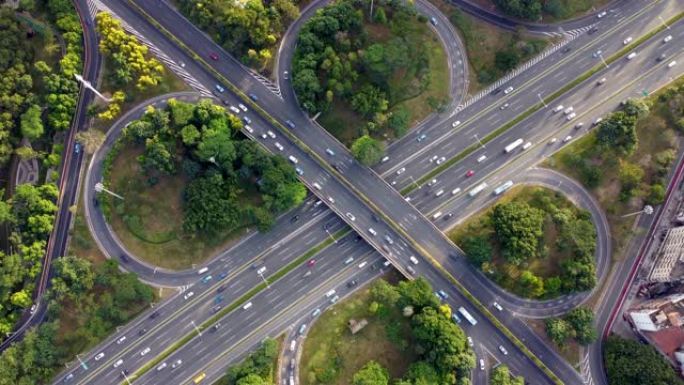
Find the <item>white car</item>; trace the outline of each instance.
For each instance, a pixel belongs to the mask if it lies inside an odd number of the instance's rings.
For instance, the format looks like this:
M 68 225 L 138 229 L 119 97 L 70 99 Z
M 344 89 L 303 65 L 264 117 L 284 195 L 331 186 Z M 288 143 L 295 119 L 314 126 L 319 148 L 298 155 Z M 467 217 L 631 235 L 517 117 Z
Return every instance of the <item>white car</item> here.
M 244 112 L 247 112 L 248 110 L 246 106 L 241 103 L 239 105 L 238 103 L 238 107 Z
M 267 134 L 270 138 L 275 139 L 276 137 L 275 133 L 273 133 L 270 129 L 269 131 L 268 129 Z
M 484 371 L 485 370 L 485 366 L 484 359 L 479 359 L 479 366 L 481 371 Z
M 568 107 L 568 108 L 564 110 L 564 114 L 567 115 L 573 112 L 574 110 L 575 109 L 572 106 Z
M 369 228 L 368 231 L 371 235 L 376 236 L 377 234 L 377 233 L 373 228 Z
M 461 124 L 461 121 L 459 120 L 457 120 L 452 123 L 452 127 L 454 127 L 454 128 Z
M 388 161 L 389 160 L 389 156 L 384 156 L 381 160 L 382 163 L 384 163 Z
M 569 121 L 575 118 L 576 117 L 576 113 L 574 112 L 571 113 L 566 116 L 567 121 L 568 120 Z
M 623 45 L 626 45 L 630 43 L 630 41 L 631 43 L 633 39 L 630 35 L 630 37 L 628 37 L 623 41 Z
M 553 109 L 553 112 L 556 113 L 561 111 L 565 108 L 564 107 L 563 105 L 559 105 Z
M 433 157 L 429 159 L 429 163 L 430 161 L 431 163 L 437 160 L 439 157 L 438 155 L 434 155 Z
M 607 12 L 605 11 L 603 11 L 597 14 L 597 18 L 601 19 L 602 18 L 606 16 L 607 14 Z
M 480 163 L 486 160 L 487 158 L 487 156 L 485 155 L 480 155 L 482 156 L 478 157 L 477 162 Z
M 120 359 L 116 361 L 113 365 L 114 368 L 116 368 L 122 365 L 124 360 Z
M 287 157 L 289 158 L 288 159 L 291 163 L 296 164 L 298 163 L 298 159 L 295 157 L 291 155 Z
M 175 361 L 172 365 L 172 369 L 174 369 L 180 366 L 181 364 L 182 366 L 182 360 L 179 359 Z
M 275 142 L 274 145 L 279 151 L 283 151 L 284 149 L 284 148 L 279 142 Z
M 500 110 L 504 110 L 508 108 L 509 107 L 509 103 L 506 103 L 500 106 Z
M 461 192 L 461 188 L 456 188 L 450 192 L 452 193 L 450 194 L 455 195 Z
M 355 221 L 355 216 L 349 212 L 348 212 L 345 214 L 347 218 L 348 218 L 352 221 Z
M 598 117 L 600 118 L 596 118 L 593 122 L 593 125 L 597 125 L 601 122 L 603 121 L 602 117 Z
M 628 60 L 631 60 L 638 55 L 637 54 L 636 52 L 631 52 L 633 53 L 630 53 L 627 57 Z
M 245 130 L 249 132 L 251 135 L 254 131 L 252 127 L 248 125 L 244 125 Z
M 663 43 L 666 43 L 672 40 L 672 35 L 670 35 L 666 36 L 663 40 Z
M 141 356 L 145 356 L 147 354 L 151 351 L 150 347 L 147 347 L 141 351 L 140 354 Z
M 317 182 L 315 182 L 311 185 L 314 185 L 312 186 L 318 190 L 321 190 L 322 188 L 320 184 Z
M 444 157 L 440 157 L 436 162 L 437 165 L 439 165 L 443 163 L 444 161 L 445 163 L 446 158 Z
M 677 63 L 677 62 L 673 60 L 674 61 L 672 61 L 668 64 L 668 68 L 670 68 L 674 67 Z
M 474 345 L 472 338 L 469 335 L 467 338 L 467 342 L 470 347 L 473 347 Z
M 405 168 L 403 167 L 401 168 L 396 171 L 396 175 L 401 175 L 404 171 L 405 173 Z
M 502 311 L 503 309 L 501 305 L 497 302 L 493 302 L 493 308 L 494 306 L 497 310 Z
M 572 141 L 572 136 L 569 135 L 567 136 L 563 139 L 564 144 L 565 143 L 566 143 L 570 141 L 571 139 Z
M 231 106 L 230 105 L 229 110 L 232 112 L 239 115 L 240 111 L 237 107 L 233 106 Z
M 433 179 L 426 184 L 430 187 L 436 184 L 437 183 L 437 179 Z
M 530 142 L 528 142 L 524 144 L 522 148 L 524 150 L 526 150 L 532 146 L 532 143 Z
M 415 256 L 412 256 L 409 258 L 411 262 L 415 265 L 417 265 L 419 262 L 416 258 Z
M 333 198 L 329 196 L 327 199 L 331 204 L 334 204 L 335 202 L 334 198 Z
M 187 292 L 184 296 L 184 299 L 187 300 L 193 296 L 194 294 L 194 292 L 190 291 L 191 292 Z
M 166 362 L 163 362 L 163 363 L 158 366 L 157 366 L 156 370 L 159 371 L 163 370 L 164 369 L 168 366 Z
M 498 347 L 501 352 L 505 355 L 508 355 L 508 353 L 506 349 L 502 345 L 498 345 L 500 346 Z
M 116 342 L 117 344 L 121 344 L 126 340 L 126 336 L 123 336 L 119 338 Z
M 601 78 L 598 82 L 597 80 L 597 85 L 601 85 L 605 83 L 607 79 L 604 77 L 605 78 Z
M 105 356 L 104 352 L 102 352 L 98 354 L 94 357 L 95 361 L 99 361 L 101 359 Z
M 557 142 L 557 138 L 555 137 L 553 137 L 550 141 L 550 142 L 548 143 L 553 144 Z
M 514 90 L 513 86 L 510 86 L 504 90 L 504 94 L 508 94 Z

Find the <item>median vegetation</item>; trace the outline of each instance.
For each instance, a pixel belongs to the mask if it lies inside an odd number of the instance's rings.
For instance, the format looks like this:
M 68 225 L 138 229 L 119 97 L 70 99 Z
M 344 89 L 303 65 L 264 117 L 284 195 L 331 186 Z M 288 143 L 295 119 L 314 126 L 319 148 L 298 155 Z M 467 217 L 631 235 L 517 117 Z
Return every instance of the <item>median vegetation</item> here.
M 523 297 L 534 298 L 553 298 L 559 295 L 588 290 L 594 287 L 596 279 L 594 256 L 596 244 L 596 231 L 588 212 L 576 207 L 559 193 L 540 187 L 524 187 L 511 190 L 495 206 L 475 215 L 449 235 L 454 242 L 462 247 L 470 261 L 503 288 Z
M 338 0 L 320 11 L 304 24 L 299 36 L 293 64 L 292 83 L 302 108 L 311 114 L 322 113 L 319 123 L 350 148 L 357 138 L 366 135 L 379 139 L 402 136 L 413 122 L 419 121 L 432 111 L 439 110 L 447 103 L 449 76 L 444 49 L 434 33 L 430 30 L 424 17 L 418 15 L 412 6 L 401 2 L 376 2 L 371 9 L 371 1 Z
M 677 153 L 681 136 L 684 131 L 684 82 L 680 81 L 651 97 L 640 100 L 628 100 L 615 112 L 604 118 L 597 129 L 560 151 L 546 163 L 577 179 L 594 194 L 605 209 L 615 244 L 614 252 L 619 255 L 628 238 L 633 219 L 624 215 L 640 211 L 646 204 L 659 205 L 665 197 L 668 173 Z
M 105 160 L 105 181 L 110 189 L 123 196 L 123 200 L 107 195 L 100 195 L 103 210 L 120 238 L 136 255 L 147 259 L 154 264 L 174 268 L 185 267 L 206 257 L 240 229 L 252 225 L 265 232 L 273 224 L 275 215 L 301 203 L 306 195 L 306 189 L 298 180 L 293 167 L 282 157 L 270 155 L 239 132 L 243 125 L 236 116 L 226 113 L 225 109 L 206 100 L 192 104 L 170 99 L 165 108 L 149 107 L 141 119 L 131 122 Z
M 385 385 L 390 383 L 406 385 L 411 384 L 466 384 L 469 378 L 470 371 L 475 365 L 475 356 L 467 345 L 465 333 L 450 319 L 451 309 L 447 306 L 442 306 L 427 281 L 421 278 L 414 281 L 401 281 L 396 286 L 380 280 L 322 314 L 312 326 L 304 341 L 302 359 L 300 367 L 300 383 L 304 385 L 323 384 Z M 354 335 L 348 330 L 349 319 L 359 320 L 366 319 L 369 323 Z

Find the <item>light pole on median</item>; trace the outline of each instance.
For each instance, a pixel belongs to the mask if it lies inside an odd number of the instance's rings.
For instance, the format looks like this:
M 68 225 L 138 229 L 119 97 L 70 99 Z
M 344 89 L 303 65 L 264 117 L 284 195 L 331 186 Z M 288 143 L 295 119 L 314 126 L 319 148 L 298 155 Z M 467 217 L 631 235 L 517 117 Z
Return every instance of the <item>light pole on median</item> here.
M 338 243 L 337 241 L 332 235 L 326 227 L 325 231 L 328 235 L 333 241 L 336 245 Z
M 602 54 L 603 53 L 599 53 L 598 55 L 602 62 L 605 66 L 607 68 L 609 68 L 609 66 L 605 60 Z
M 413 177 L 414 176 L 409 176 L 410 179 L 412 183 L 416 188 L 420 189 L 423 186 L 418 185 Z
M 196 325 L 194 322 L 194 320 L 191 320 L 191 324 L 194 328 L 198 334 L 200 338 L 201 336 L 202 338 L 202 335 L 201 331 Z
M 128 377 L 127 376 L 125 371 L 121 371 L 121 373 L 126 381 L 127 383 L 127 384 L 131 385 L 131 383 Z
M 483 149 L 487 148 L 485 146 L 480 140 L 477 134 L 475 134 L 474 137 Z
M 258 271 L 258 274 L 267 286 L 267 289 L 271 289 L 270 284 L 265 278 L 264 275 L 265 269 Z
M 545 108 L 549 106 L 545 103 L 545 102 L 543 98 L 542 98 L 540 93 L 537 94 L 537 95 L 541 102 Z
M 77 353 L 76 357 L 79 362 L 81 366 L 84 370 L 88 370 L 88 367 L 86 363 L 82 360 L 78 354 Z
M 670 28 L 666 23 L 664 19 L 660 16 L 658 16 L 659 19 L 663 25 L 664 26 L 669 30 Z

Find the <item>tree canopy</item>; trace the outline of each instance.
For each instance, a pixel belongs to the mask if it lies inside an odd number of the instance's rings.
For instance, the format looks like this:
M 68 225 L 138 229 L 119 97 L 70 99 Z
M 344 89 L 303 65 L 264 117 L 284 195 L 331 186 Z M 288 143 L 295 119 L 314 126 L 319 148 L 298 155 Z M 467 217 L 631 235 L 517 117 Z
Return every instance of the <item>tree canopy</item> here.
M 355 140 L 351 147 L 351 151 L 355 158 L 361 163 L 367 166 L 371 166 L 379 162 L 382 158 L 384 149 L 382 143 L 377 140 L 372 138 L 368 135 L 364 135 Z
M 387 370 L 376 362 L 370 361 L 361 368 L 358 372 L 354 374 L 352 381 L 353 385 L 389 385 L 389 375 Z
M 624 339 L 617 336 L 610 336 L 604 346 L 604 362 L 608 379 L 611 384 L 630 385 L 682 385 L 682 381 L 675 373 L 671 366 L 661 357 L 653 347 L 631 340 Z
M 532 207 L 526 202 L 513 202 L 495 205 L 492 215 L 492 221 L 496 234 L 497 239 L 501 244 L 503 248 L 503 254 L 508 261 L 517 265 L 529 257 L 537 254 L 537 249 L 539 240 L 542 234 L 543 214 L 541 210 Z

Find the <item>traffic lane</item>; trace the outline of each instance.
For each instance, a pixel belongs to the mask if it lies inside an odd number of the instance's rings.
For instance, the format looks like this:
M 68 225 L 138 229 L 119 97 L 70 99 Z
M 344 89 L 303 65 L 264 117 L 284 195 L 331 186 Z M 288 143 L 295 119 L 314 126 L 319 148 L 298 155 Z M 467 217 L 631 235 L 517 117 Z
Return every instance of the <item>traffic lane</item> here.
M 505 110 L 493 109 L 489 116 L 478 120 L 476 125 L 469 125 L 463 122 L 463 127 L 459 133 L 455 135 L 450 135 L 448 139 L 438 141 L 436 145 L 432 147 L 423 146 L 423 152 L 412 156 L 412 162 L 402 166 L 406 169 L 405 175 L 411 175 L 415 176 L 419 171 L 413 169 L 415 164 L 428 160 L 436 151 L 432 151 L 432 148 L 437 147 L 442 156 L 445 156 L 444 152 L 455 155 L 478 141 L 476 135 L 483 139 L 490 130 L 495 120 L 504 121 L 508 121 L 516 116 L 506 116 L 510 109 Z M 669 30 L 665 30 L 652 39 L 645 43 L 646 47 L 640 47 L 639 52 L 645 49 L 652 51 L 658 51 L 663 48 L 676 47 L 678 44 L 662 44 L 662 38 L 669 34 L 676 35 L 682 30 L 672 32 L 675 27 L 680 28 L 682 23 L 678 23 Z M 652 65 L 658 55 L 653 56 L 652 61 L 642 59 L 643 55 L 639 53 L 636 58 L 630 61 L 625 58 L 619 60 L 611 65 L 611 69 L 618 70 L 624 66 L 628 65 L 632 66 L 631 62 L 643 64 L 647 62 Z M 539 98 L 534 95 L 530 95 L 525 99 L 517 99 L 509 101 L 509 105 L 528 107 L 539 102 Z M 591 55 L 597 51 L 593 51 L 583 56 L 577 61 L 579 66 L 584 61 L 593 61 L 593 64 L 600 63 L 600 58 L 595 58 Z M 549 86 L 545 86 L 549 93 L 555 91 L 555 88 L 549 88 Z M 599 45 L 599 49 L 605 52 L 607 46 Z M 564 75 L 568 79 L 567 72 L 557 72 Z M 603 72 L 614 72 L 612 71 L 605 71 L 605 67 Z M 560 101 L 555 100 L 554 105 Z M 609 84 L 604 84 L 608 89 Z M 505 115 L 505 119 L 499 119 Z M 424 142 L 430 140 L 428 137 Z M 623 42 L 618 42 L 621 46 Z
M 282 313 L 297 306 L 306 306 L 312 302 L 325 297 L 323 294 L 334 287 L 341 290 L 348 278 L 363 271 L 353 264 L 347 265 L 330 255 L 322 258 L 326 274 L 319 274 L 306 279 L 301 279 L 306 269 L 305 265 L 293 272 L 290 279 L 276 282 L 270 290 L 261 292 L 252 299 L 253 307 L 247 310 L 240 309 L 221 319 L 221 327 L 210 334 L 205 334 L 208 338 L 196 337 L 166 359 L 166 363 L 181 359 L 189 364 L 181 367 L 182 371 L 175 373 L 168 371 L 150 371 L 140 378 L 139 383 L 176 383 L 183 384 L 202 371 L 208 362 L 201 360 L 192 360 L 192 358 L 206 356 L 215 357 L 235 349 L 236 345 L 242 344 L 253 345 L 243 339 L 251 335 L 257 340 L 262 340 L 264 336 L 263 325 L 271 322 Z M 382 259 L 376 254 L 371 252 L 359 258 L 359 261 L 378 262 Z M 301 296 L 287 289 L 302 285 L 305 289 L 305 295 Z
M 659 22 L 655 15 L 656 11 L 652 9 L 637 17 L 637 21 L 625 19 L 620 25 L 612 26 L 615 30 L 605 34 L 607 29 L 603 27 L 598 34 L 579 36 L 567 46 L 577 48 L 565 54 L 562 49 L 550 55 L 512 79 L 501 87 L 513 86 L 514 90 L 508 96 L 501 93 L 495 95 L 487 94 L 470 106 L 459 112 L 457 116 L 420 132 L 426 134 L 427 138 L 419 143 L 415 140 L 418 134 L 412 135 L 407 135 L 390 145 L 387 152 L 390 159 L 387 163 L 376 167 L 378 172 L 384 174 L 405 165 L 415 157 L 427 151 L 434 143 L 438 143 L 456 134 L 462 129 L 468 126 L 469 120 L 484 113 L 495 113 L 500 112 L 494 107 L 504 103 L 509 102 L 524 91 L 544 85 L 547 92 L 538 91 L 531 95 L 525 105 L 525 109 L 539 102 L 538 94 L 545 96 L 554 92 L 563 86 L 564 82 L 553 78 L 557 73 L 574 78 L 594 66 L 590 63 L 577 63 L 583 56 L 600 48 L 605 52 L 604 58 L 622 48 L 622 42 L 632 29 L 647 22 L 648 27 L 642 25 L 642 29 L 650 29 L 658 26 Z M 648 5 L 656 10 L 669 9 L 661 5 Z M 451 123 L 460 119 L 461 125 L 454 130 Z M 508 120 L 514 118 L 514 114 L 508 113 Z M 412 157 L 401 156 L 401 154 L 412 154 Z M 579 64 L 588 64 L 583 67 Z
M 212 290 L 209 296 L 200 301 L 194 309 L 186 309 L 178 316 L 178 321 L 171 325 L 164 325 L 164 330 L 156 334 L 154 340 L 131 349 L 131 354 L 116 358 L 124 358 L 125 368 L 132 372 L 133 368 L 143 364 L 148 358 L 153 358 L 154 354 L 150 356 L 140 356 L 139 352 L 146 347 L 150 348 L 152 353 L 159 353 L 168 345 L 179 338 L 179 333 L 184 334 L 193 331 L 192 321 L 198 326 L 213 315 L 211 308 L 216 305 L 214 301 L 216 291 Z M 321 252 L 317 257 L 316 266 L 312 269 L 305 263 L 291 272 L 270 287 L 274 288 L 276 284 L 285 285 L 299 285 L 316 279 L 320 276 L 324 276 L 326 271 L 333 271 L 344 263 L 333 257 L 337 253 L 329 248 Z M 230 298 L 223 300 L 220 304 L 230 304 L 245 293 L 237 291 L 231 292 L 227 290 L 223 295 Z M 251 281 L 244 289 L 249 290 L 263 281 L 255 274 L 248 274 Z M 122 367 L 116 368 L 108 366 L 109 371 L 104 373 L 101 377 L 118 377 Z M 350 250 L 351 255 L 363 255 L 368 254 L 368 248 L 359 243 L 357 249 Z M 300 273 L 313 270 L 313 274 Z M 264 289 L 260 293 L 271 291 L 271 289 Z M 115 372 L 112 376 L 110 372 Z M 323 274 L 315 274 L 319 272 Z
M 144 340 L 154 337 L 162 340 L 164 336 L 157 337 L 152 326 L 157 323 L 162 322 L 168 323 L 169 330 L 186 320 L 177 313 L 181 309 L 187 312 L 193 312 L 204 306 L 199 299 L 203 297 L 206 299 L 213 298 L 213 293 L 221 286 L 226 285 L 230 291 L 226 295 L 228 301 L 233 301 L 248 290 L 261 282 L 254 269 L 250 269 L 246 263 L 239 271 L 232 271 L 222 280 L 218 279 L 221 271 L 210 271 L 207 275 L 213 274 L 217 277 L 211 280 L 209 284 L 197 284 L 203 278 L 196 274 L 194 285 L 183 294 L 174 296 L 157 307 L 155 311 L 159 312 L 158 318 L 153 321 L 149 318 L 153 312 L 149 311 L 137 318 L 124 332 L 113 337 L 103 347 L 91 351 L 90 357 L 84 358 L 88 363 L 98 352 L 105 351 L 107 360 L 98 364 L 102 365 L 114 362 L 114 354 L 123 350 L 133 349 L 129 345 L 131 341 L 136 341 L 136 346 L 142 344 Z M 280 254 L 279 247 L 270 246 L 269 250 L 258 266 L 267 268 L 268 275 L 274 273 L 292 259 L 306 252 L 311 247 L 296 241 L 297 248 L 291 248 L 287 255 Z M 351 241 L 354 237 L 350 235 L 338 241 L 341 245 L 345 240 L 350 240 L 349 244 L 357 245 L 360 251 L 369 249 L 365 244 L 358 245 Z M 126 344 L 119 346 L 114 342 L 123 336 L 126 336 Z M 140 342 L 139 333 L 142 328 L 150 329 Z M 334 223 L 332 229 L 336 231 L 342 229 L 344 225 L 340 223 Z M 189 292 L 193 292 L 193 296 L 188 307 L 188 301 L 184 298 Z M 76 375 L 81 375 L 80 367 L 71 372 Z M 172 319 L 166 320 L 171 315 Z M 272 258 L 271 253 L 276 258 Z
M 458 164 L 466 163 L 470 165 L 470 169 L 478 170 L 480 162 L 476 160 L 483 155 L 491 155 L 500 156 L 505 146 L 518 138 L 523 138 L 531 133 L 537 132 L 537 129 L 546 130 L 555 126 L 565 125 L 569 122 L 576 124 L 582 121 L 585 127 L 590 127 L 592 120 L 582 120 L 581 116 L 569 121 L 566 115 L 561 112 L 553 112 L 557 106 L 562 105 L 566 108 L 574 106 L 574 112 L 579 115 L 584 111 L 590 110 L 592 106 L 599 103 L 625 87 L 625 80 L 637 79 L 657 67 L 662 68 L 667 66 L 671 60 L 676 59 L 676 54 L 681 51 L 681 47 L 675 44 L 662 44 L 662 39 L 669 34 L 679 39 L 684 38 L 684 23 L 680 22 L 673 26 L 671 30 L 653 37 L 634 59 L 630 60 L 623 58 L 612 65 L 607 69 L 603 69 L 586 81 L 570 94 L 557 100 L 551 105 L 536 112 L 489 143 L 484 148 L 479 148 Z M 434 156 L 449 158 L 455 156 L 469 145 L 477 143 L 476 138 L 458 143 L 446 142 L 440 145 L 436 151 L 413 163 L 414 166 L 407 166 L 406 171 L 399 176 L 394 175 L 391 183 L 399 190 L 413 183 L 418 175 L 423 175 L 433 168 L 438 166 L 434 161 L 430 162 Z M 661 54 L 665 54 L 667 58 L 659 62 L 655 61 Z M 603 84 L 598 86 L 598 81 L 604 78 L 608 80 Z M 551 125 L 540 127 L 540 121 Z M 534 130 L 530 124 L 537 124 Z M 473 131 L 465 131 L 470 136 Z

